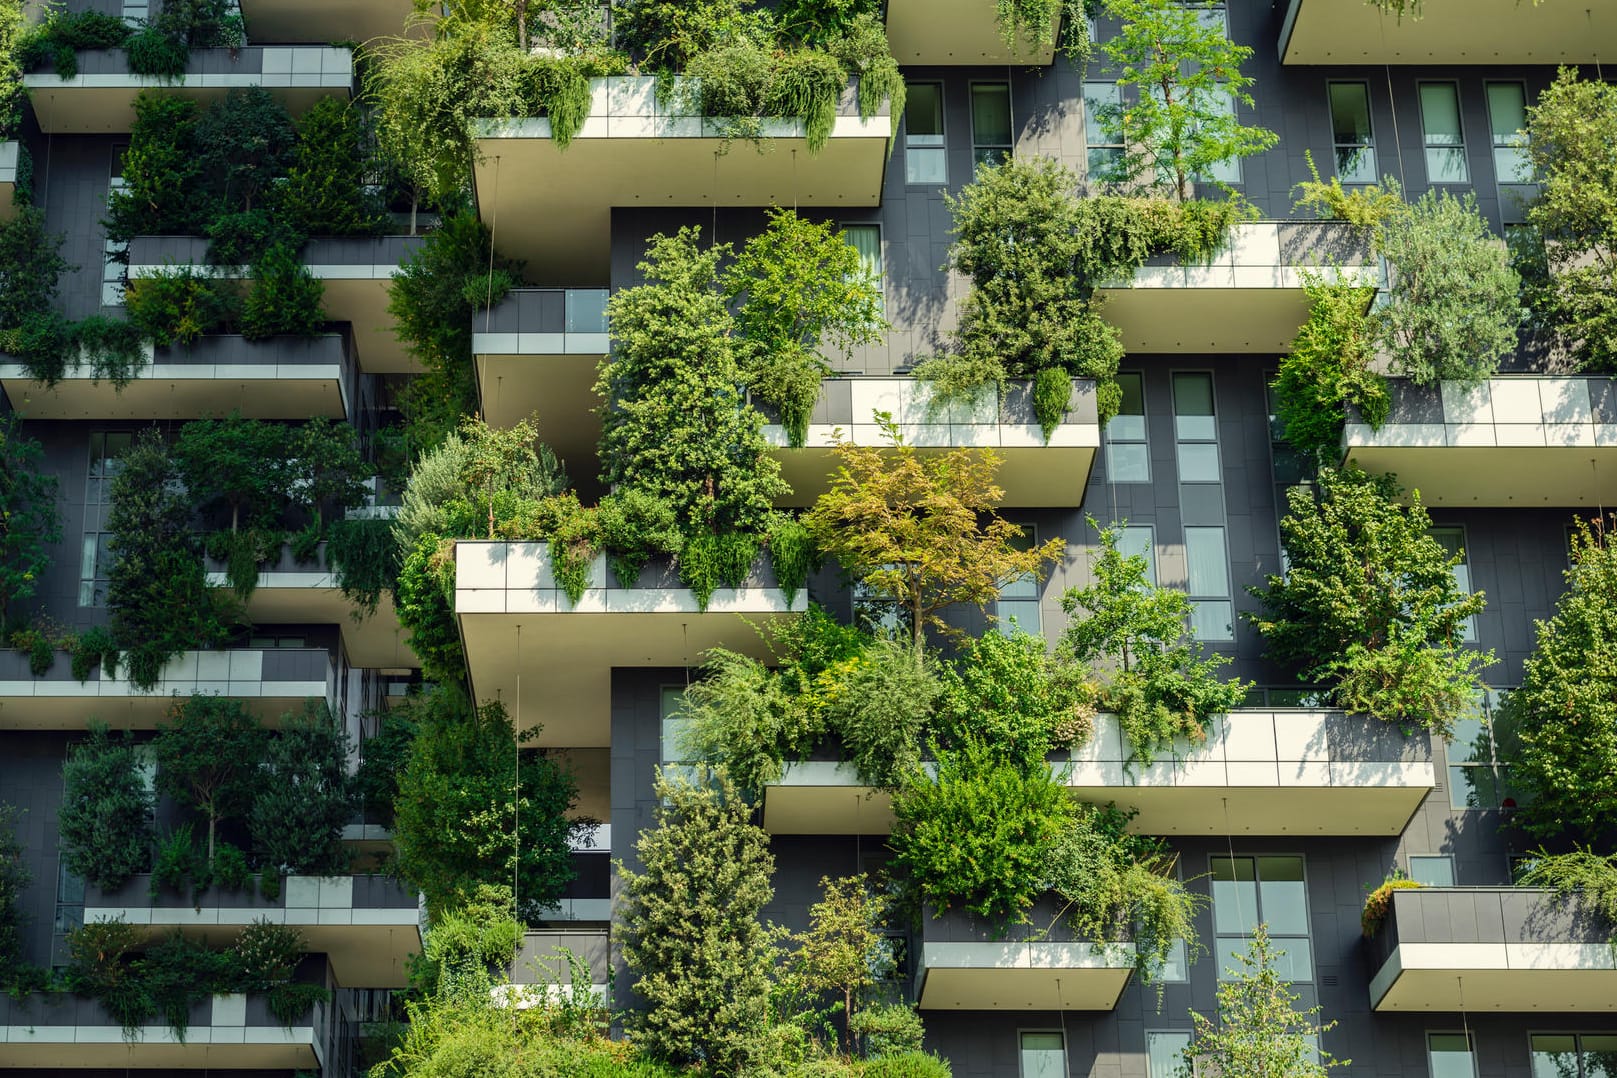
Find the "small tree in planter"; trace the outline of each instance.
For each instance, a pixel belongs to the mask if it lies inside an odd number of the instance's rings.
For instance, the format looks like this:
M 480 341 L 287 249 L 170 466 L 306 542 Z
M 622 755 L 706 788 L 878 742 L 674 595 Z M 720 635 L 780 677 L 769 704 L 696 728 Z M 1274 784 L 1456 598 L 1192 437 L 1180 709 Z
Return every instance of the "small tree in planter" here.
M 347 770 L 349 736 L 323 702 L 310 700 L 300 714 L 284 716 L 279 732 L 269 740 L 262 773 L 258 776 L 248 818 L 253 841 L 269 866 L 298 875 L 330 875 L 346 872 L 351 858 L 341 839 L 342 830 L 352 814 L 355 803 Z
M 266 733 L 240 700 L 198 694 L 188 698 L 173 710 L 169 722 L 159 728 L 153 746 L 158 765 L 157 785 L 160 792 L 201 813 L 208 825 L 207 856 L 210 869 L 215 859 L 217 825 L 220 820 L 247 812 L 262 781 L 260 771 L 266 748 Z
M 127 734 L 114 741 L 104 724 L 91 722 L 88 739 L 70 746 L 63 770 L 64 797 L 58 816 L 65 867 L 106 892 L 114 890 L 135 874 L 149 870 L 152 860 L 154 799 L 142 773 L 140 757 Z
M 0 415 L 0 520 L 5 523 L 0 529 L 0 635 L 4 634 L 9 624 L 12 602 L 34 596 L 38 579 L 51 563 L 50 548 L 61 539 L 61 517 L 56 505 L 57 479 L 42 468 L 43 452 L 39 442 L 23 435 L 16 415 Z

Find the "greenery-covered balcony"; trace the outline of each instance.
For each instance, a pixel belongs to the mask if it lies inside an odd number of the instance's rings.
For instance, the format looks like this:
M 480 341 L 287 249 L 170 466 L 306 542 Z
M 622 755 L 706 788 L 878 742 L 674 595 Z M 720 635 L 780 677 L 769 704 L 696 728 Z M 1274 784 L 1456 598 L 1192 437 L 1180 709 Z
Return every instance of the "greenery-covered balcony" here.
M 311 1005 L 287 1024 L 272 1013 L 266 995 L 258 993 L 216 995 L 192 1005 L 181 1032 L 160 1021 L 138 1027 L 130 1036 L 98 1000 L 51 992 L 14 999 L 0 994 L 0 1068 L 24 1070 L 59 1068 L 69 1061 L 74 1068 L 134 1069 L 150 1073 L 205 1070 L 318 1071 L 323 1065 L 330 1007 Z M 318 959 L 307 959 L 305 965 L 324 964 Z
M 244 600 L 247 617 L 255 625 L 294 624 L 330 624 L 340 626 L 343 646 L 352 665 L 363 668 L 412 668 L 420 666 L 396 617 L 391 594 L 383 589 L 374 611 L 364 612 L 344 593 L 327 558 L 328 543 L 321 542 L 310 560 L 298 561 L 290 543 L 283 544 L 272 561 L 260 563 L 256 585 Z M 227 559 L 209 557 L 206 562 L 207 582 L 211 587 L 232 587 Z
M 40 127 L 46 134 L 121 134 L 130 132 L 135 121 L 134 99 L 144 89 L 155 89 L 204 102 L 223 97 L 231 88 L 263 87 L 294 113 L 301 113 L 323 96 L 350 97 L 354 82 L 353 55 L 348 47 L 309 44 L 192 49 L 181 74 L 172 79 L 157 75 L 137 74 L 132 70 L 127 53 L 120 49 L 92 49 L 77 52 L 77 72 L 65 78 L 55 70 L 34 70 L 22 76 Z
M 609 978 L 612 968 L 609 929 L 531 930 L 524 933 L 508 972 L 509 983 L 494 988 L 496 999 L 518 1007 L 531 1006 L 548 996 L 569 991 L 575 968 L 581 975 L 587 972 L 592 994 L 603 1003 L 609 998 Z
M 534 415 L 547 443 L 565 462 L 595 455 L 601 423 L 595 409 L 600 402 L 594 390 L 598 363 L 611 350 L 606 314 L 609 291 L 604 288 L 514 289 L 488 312 L 475 314 L 472 324 L 472 350 L 475 356 L 480 399 L 487 423 L 502 428 Z
M 1415 16 L 1390 0 L 1346 4 L 1333 0 L 1290 0 L 1281 30 L 1279 52 L 1282 63 L 1299 65 L 1386 64 L 1459 65 L 1463 64 L 1516 65 L 1592 64 L 1617 54 L 1617 9 L 1605 4 L 1573 3 L 1526 4 L 1511 0 L 1424 0 Z
M 1390 413 L 1378 429 L 1350 410 L 1343 440 L 1345 458 L 1371 471 L 1395 473 L 1403 487 L 1417 489 L 1427 506 L 1492 507 L 1591 507 L 1611 503 L 1617 487 L 1617 377 L 1497 377 L 1472 385 L 1453 382 L 1422 386 L 1405 379 L 1389 379 Z
M 1370 1001 L 1374 1011 L 1477 1012 L 1617 1012 L 1617 953 L 1611 945 L 1610 926 L 1588 905 L 1574 897 L 1559 899 L 1546 890 L 1530 888 L 1417 888 L 1393 890 L 1385 921 L 1366 945 L 1371 972 Z
M 0 140 L 0 221 L 10 220 L 15 214 L 14 200 L 17 188 L 20 153 L 20 144 L 14 140 Z
M 963 447 L 987 447 L 996 451 L 1002 462 L 995 481 L 1005 490 L 1002 506 L 1017 508 L 1069 508 L 1080 506 L 1100 440 L 1095 382 L 1089 379 L 1075 379 L 1060 423 L 1045 436 L 1035 412 L 1032 383 L 1015 381 L 1002 396 L 995 385 L 983 385 L 972 402 L 933 406 L 931 384 L 908 377 L 853 377 L 825 379 L 801 448 L 792 448 L 787 427 L 774 421 L 763 428 L 792 490 L 779 503 L 791 507 L 810 506 L 827 488 L 838 466 L 834 449 L 840 437 L 857 445 L 888 446 L 889 441 L 877 413 L 888 413 L 905 444 L 919 448 L 923 456 Z
M 152 876 L 138 873 L 114 891 L 104 891 L 92 884 L 85 886 L 85 922 L 117 918 L 144 929 L 155 939 L 180 928 L 187 936 L 217 947 L 232 943 L 251 922 L 264 919 L 299 930 L 308 951 L 326 953 L 337 985 L 349 988 L 406 988 L 408 957 L 421 951 L 421 913 L 417 894 L 390 877 L 377 875 L 322 877 L 290 875 L 281 879 L 279 893 L 267 899 L 250 882 L 245 889 L 231 890 L 217 884 L 195 893 L 154 886 Z
M 1007 6 L 994 0 L 888 0 L 886 7 L 887 36 L 894 56 L 901 65 L 940 66 L 1026 64 L 1045 67 L 1054 61 L 1059 18 L 1044 33 L 1034 36 L 1047 40 L 1031 40 L 1024 32 L 1007 45 L 997 15 L 998 9 Z
M 352 343 L 359 369 L 368 374 L 419 373 L 419 369 L 395 334 L 393 317 L 388 313 L 389 283 L 398 272 L 401 262 L 425 243 L 424 236 L 389 235 L 312 238 L 303 246 L 298 260 L 323 287 L 320 303 L 328 319 L 352 325 Z M 208 239 L 198 236 L 136 236 L 129 242 L 129 279 L 158 276 L 176 266 L 208 267 Z M 232 280 L 251 280 L 250 268 L 218 266 L 209 271 L 216 277 Z
M 0 729 L 82 730 L 91 719 L 99 719 L 114 729 L 153 729 L 168 718 L 177 697 L 205 693 L 241 699 L 251 713 L 272 726 L 287 712 L 299 710 L 306 699 L 332 699 L 336 689 L 336 672 L 332 655 L 326 649 L 305 647 L 183 652 L 164 666 L 155 687 L 141 691 L 127 680 L 124 669 L 109 670 L 104 660 L 86 664 L 75 672 L 74 657 L 63 651 L 51 652 L 49 665 L 35 664 L 40 657 L 12 650 L 0 651 Z
M 414 9 L 410 0 L 345 0 L 340 4 L 323 3 L 319 0 L 240 0 L 240 9 L 250 38 L 264 41 L 323 43 L 338 41 L 366 42 L 375 38 L 401 35 Z
M 1288 351 L 1311 306 L 1304 290 L 1305 273 L 1313 272 L 1326 282 L 1384 287 L 1386 274 L 1366 234 L 1345 223 L 1322 221 L 1262 221 L 1236 223 L 1224 248 L 1207 263 L 1187 262 L 1175 254 L 1151 257 L 1128 284 L 1116 283 L 1098 290 L 1105 300 L 1100 315 L 1119 329 L 1128 353 L 1282 353 Z
M 702 115 L 700 97 L 685 79 L 674 79 L 672 92 L 661 97 L 651 75 L 591 79 L 589 112 L 568 142 L 553 138 L 549 116 L 480 121 L 475 132 L 477 202 L 483 220 L 498 220 L 500 250 L 526 261 L 529 275 L 545 282 L 608 281 L 613 207 L 795 207 L 835 210 L 878 206 L 895 123 L 886 102 L 869 118 L 861 117 L 856 83 L 850 82 L 836 106 L 834 120 L 819 147 L 804 119 L 732 119 Z M 756 146 L 734 144 L 755 137 Z
M 476 701 L 502 700 L 520 728 L 543 723 L 542 746 L 603 747 L 610 743 L 611 670 L 615 667 L 679 667 L 693 664 L 704 651 L 719 644 L 762 658 L 769 652 L 759 628 L 807 610 L 807 591 L 782 589 L 766 556 L 758 558 L 738 587 L 718 586 L 703 605 L 665 556 L 649 561 L 628 588 L 608 568 L 604 554 L 591 559 L 586 586 L 574 603 L 557 577 L 550 544 L 461 541 L 455 547 L 454 610 Z
M 954 909 L 934 918 L 929 910 L 923 914 L 916 959 L 916 1003 L 922 1010 L 1021 1011 L 1112 1011 L 1135 969 L 1135 947 L 1127 943 L 1096 944 L 1073 936 L 1056 902 L 1049 897 L 1037 901 L 1028 913 L 1031 924 L 989 923 Z
M 342 334 L 253 340 L 234 334 L 198 336 L 192 343 L 158 347 L 142 343 L 142 361 L 123 386 L 92 364 L 79 362 L 64 369 L 54 385 L 42 384 L 33 368 L 0 355 L 0 385 L 15 407 L 35 420 L 186 420 L 238 411 L 247 418 L 273 420 L 323 417 L 342 419 L 356 413 L 358 372 L 348 337 Z

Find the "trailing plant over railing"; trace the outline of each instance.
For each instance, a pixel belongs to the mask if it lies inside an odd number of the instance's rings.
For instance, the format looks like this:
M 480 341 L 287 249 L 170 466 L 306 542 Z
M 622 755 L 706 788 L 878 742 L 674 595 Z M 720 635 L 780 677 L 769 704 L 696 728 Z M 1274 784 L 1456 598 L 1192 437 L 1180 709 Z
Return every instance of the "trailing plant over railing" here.
M 1542 849 L 1531 855 L 1516 881 L 1519 886 L 1547 888 L 1558 901 L 1575 897 L 1602 921 L 1617 944 L 1617 855 L 1599 854 L 1589 847 L 1562 854 L 1550 854 Z
M 1305 290 L 1310 302 L 1310 312 L 1287 354 L 1281 358 L 1273 384 L 1278 419 L 1285 440 L 1304 462 L 1307 474 L 1339 462 L 1348 407 L 1352 407 L 1361 420 L 1378 429 L 1390 412 L 1390 400 L 1384 379 L 1370 367 L 1375 355 L 1373 323 L 1367 312 L 1375 289 L 1342 283 L 1329 284 L 1316 275 L 1304 271 Z
M 1361 930 L 1364 938 L 1372 939 L 1379 933 L 1391 911 L 1394 892 L 1398 890 L 1418 888 L 1422 886 L 1419 882 L 1410 878 L 1400 869 L 1395 868 L 1382 883 L 1367 894 L 1361 916 Z
M 1075 65 L 1083 66 L 1091 56 L 1092 46 L 1088 32 L 1088 20 L 1102 13 L 1104 0 L 994 0 L 996 21 L 1000 37 L 1007 49 L 1018 50 L 1054 45 Z

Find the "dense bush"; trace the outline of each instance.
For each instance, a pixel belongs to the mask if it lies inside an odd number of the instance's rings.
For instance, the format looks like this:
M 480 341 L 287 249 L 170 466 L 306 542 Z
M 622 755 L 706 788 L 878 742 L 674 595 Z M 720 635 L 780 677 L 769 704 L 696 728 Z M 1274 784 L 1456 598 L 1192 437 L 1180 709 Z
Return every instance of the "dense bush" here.
M 1384 380 L 1370 368 L 1375 355 L 1373 324 L 1367 314 L 1374 289 L 1304 279 L 1311 310 L 1287 354 L 1281 358 L 1273 386 L 1277 416 L 1286 441 L 1304 462 L 1309 473 L 1340 461 L 1343 430 L 1350 406 L 1362 421 L 1378 428 L 1388 415 L 1390 402 Z
M 936 730 L 945 744 L 964 745 L 978 737 L 1000 752 L 1029 766 L 1042 762 L 1050 751 L 1082 744 L 1092 732 L 1098 688 L 1083 669 L 1049 653 L 1042 635 L 989 633 L 967 642 L 952 661 L 944 664 Z
M 20 812 L 11 805 L 0 802 L 0 983 L 0 988 L 9 987 L 12 972 L 21 961 L 25 916 L 21 908 L 22 892 L 32 878 L 25 862 L 20 833 Z
M 43 468 L 44 450 L 38 441 L 23 435 L 20 420 L 10 413 L 0 416 L 0 517 L 6 524 L 0 532 L 0 634 L 5 634 L 15 612 L 14 603 L 34 596 L 40 578 L 52 562 L 51 550 L 62 534 L 61 516 L 56 503 L 58 480 Z
M 68 870 L 105 891 L 115 890 L 133 875 L 149 870 L 152 858 L 154 798 L 145 781 L 140 754 L 127 734 L 113 740 L 104 724 L 91 723 L 89 739 L 70 745 L 63 769 L 63 802 L 58 814 L 63 862 Z
M 342 832 L 356 806 L 348 771 L 349 739 L 341 720 L 333 716 L 323 702 L 307 701 L 302 712 L 285 716 L 276 735 L 268 743 L 247 814 L 249 833 L 266 866 L 291 874 L 321 876 L 345 874 L 351 859 L 351 851 L 342 843 Z

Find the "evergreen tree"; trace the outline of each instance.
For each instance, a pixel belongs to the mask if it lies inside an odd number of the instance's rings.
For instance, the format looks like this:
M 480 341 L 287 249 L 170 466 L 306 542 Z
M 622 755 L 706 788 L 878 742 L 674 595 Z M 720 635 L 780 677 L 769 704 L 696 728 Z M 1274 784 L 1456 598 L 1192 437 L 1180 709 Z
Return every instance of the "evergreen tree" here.
M 51 563 L 51 546 L 61 540 L 61 516 L 56 503 L 58 480 L 42 467 L 44 455 L 39 442 L 22 434 L 20 422 L 13 414 L 0 415 L 0 635 L 9 627 L 13 602 L 34 596 L 38 580 Z
M 346 872 L 351 855 L 342 842 L 342 830 L 352 815 L 354 802 L 348 771 L 349 736 L 323 702 L 310 700 L 301 713 L 284 716 L 279 732 L 269 741 L 262 770 L 257 778 L 248 819 L 252 841 L 268 865 L 298 875 L 334 875 Z
M 21 958 L 25 917 L 21 907 L 22 892 L 32 878 L 24 858 L 24 851 L 20 837 L 20 819 L 23 814 L 12 805 L 0 802 L 0 973 L 10 973 Z
M 103 723 L 91 722 L 88 739 L 71 745 L 63 768 L 64 796 L 58 816 L 64 866 L 70 871 L 106 891 L 115 890 L 132 875 L 150 870 L 152 861 L 154 799 L 142 773 L 140 757 L 127 734 L 114 741 Z
M 218 821 L 247 814 L 261 782 L 260 771 L 266 748 L 266 733 L 240 700 L 200 694 L 187 698 L 175 707 L 169 722 L 159 727 L 153 746 L 158 766 L 157 787 L 160 792 L 200 813 L 208 823 L 207 859 L 210 867 L 214 861 Z

